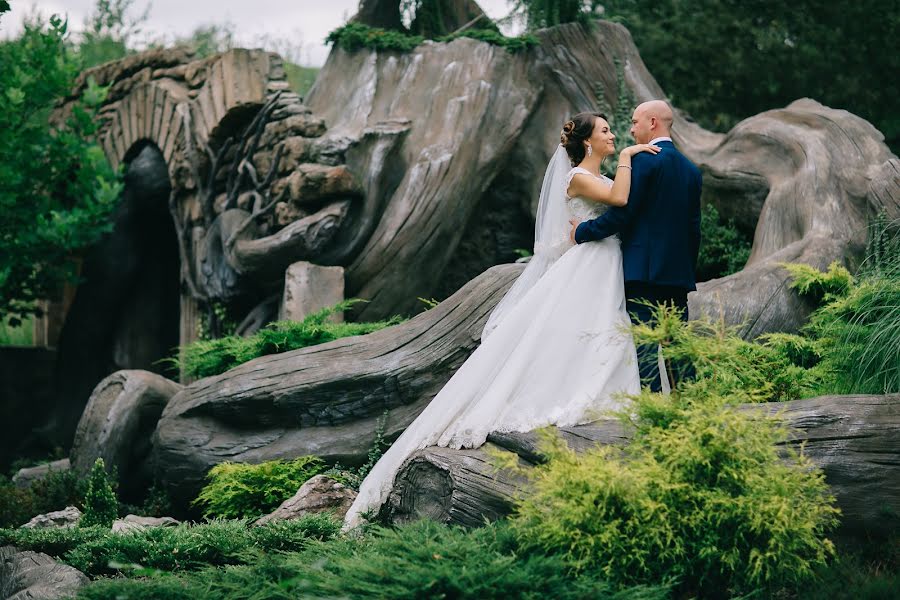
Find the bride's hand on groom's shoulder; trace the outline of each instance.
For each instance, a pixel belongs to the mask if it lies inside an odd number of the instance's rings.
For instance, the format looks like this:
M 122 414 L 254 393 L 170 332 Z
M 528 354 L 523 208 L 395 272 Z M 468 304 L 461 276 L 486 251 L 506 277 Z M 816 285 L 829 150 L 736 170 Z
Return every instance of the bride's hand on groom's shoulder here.
M 624 148 L 620 154 L 622 156 L 631 157 L 642 152 L 647 152 L 653 154 L 657 154 L 661 151 L 661 147 L 651 144 L 637 144 Z

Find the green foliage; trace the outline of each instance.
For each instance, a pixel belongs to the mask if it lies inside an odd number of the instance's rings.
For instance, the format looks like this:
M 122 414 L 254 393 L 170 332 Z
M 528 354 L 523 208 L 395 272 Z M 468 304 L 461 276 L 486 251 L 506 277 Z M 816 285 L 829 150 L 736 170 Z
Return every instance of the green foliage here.
M 339 531 L 340 524 L 328 516 L 314 515 L 295 520 L 283 521 L 257 527 L 249 527 L 245 521 L 216 521 L 196 526 L 157 527 L 116 535 L 110 535 L 80 544 L 62 556 L 64 562 L 92 576 L 120 571 L 115 565 L 137 564 L 147 568 L 171 571 L 193 570 L 205 567 L 247 563 L 258 552 L 279 552 L 300 550 L 312 539 L 325 539 L 335 536 Z
M 667 397 L 645 391 L 635 399 L 622 419 L 634 426 L 634 440 L 622 452 L 604 446 L 579 455 L 568 448 L 560 438 L 547 434 L 542 449 L 550 461 L 528 472 L 534 491 L 518 503 L 514 526 L 523 547 L 563 553 L 568 563 L 580 572 L 601 576 L 616 584 L 676 581 L 683 592 L 706 598 L 797 584 L 807 579 L 834 553 L 832 543 L 824 535 L 836 525 L 837 513 L 822 474 L 804 457 L 784 445 L 789 433 L 773 419 L 736 410 L 730 404 L 750 400 L 739 393 L 727 398 L 686 386 Z M 788 461 L 778 454 L 788 452 Z
M 119 534 L 112 534 L 109 528 L 98 526 L 93 527 L 51 528 L 5 529 L 0 528 L 0 546 L 13 545 L 21 549 L 44 553 L 54 557 L 62 557 L 67 553 L 83 545 L 93 543 Z
M 585 2 L 581 0 L 513 0 L 513 10 L 524 14 L 528 29 L 533 30 L 573 22 L 585 22 L 588 16 L 585 10 Z
M 301 598 L 386 598 L 403 599 L 426 598 L 484 599 L 529 598 L 595 598 L 599 600 L 663 600 L 668 594 L 664 588 L 632 588 L 615 593 L 607 584 L 589 577 L 576 578 L 567 573 L 563 561 L 555 556 L 522 556 L 515 552 L 512 539 L 505 524 L 496 524 L 473 530 L 445 526 L 423 521 L 393 530 L 375 528 L 359 539 L 340 538 L 326 543 L 313 543 L 298 553 L 264 556 L 248 565 L 206 570 L 174 576 L 162 574 L 146 580 L 111 580 L 99 581 L 83 589 L 78 597 L 92 599 L 137 598 L 206 600 L 211 599 L 264 598 L 274 600 Z
M 97 458 L 89 474 L 87 482 L 87 489 L 85 493 L 83 515 L 79 521 L 79 526 L 84 527 L 100 526 L 107 528 L 111 528 L 113 522 L 116 518 L 118 505 L 115 493 L 109 477 L 105 469 L 103 458 Z
M 279 353 L 328 342 L 345 337 L 366 334 L 403 322 L 399 316 L 384 321 L 361 323 L 333 323 L 327 320 L 331 315 L 348 309 L 360 300 L 348 300 L 307 316 L 301 321 L 280 321 L 269 325 L 251 337 L 228 336 L 212 340 L 202 340 L 181 348 L 176 362 L 188 377 L 204 377 L 222 373 L 238 365 L 263 355 Z
M 739 394 L 754 402 L 771 402 L 792 400 L 808 396 L 822 387 L 827 374 L 817 367 L 806 369 L 802 361 L 796 363 L 785 338 L 777 337 L 749 343 L 741 338 L 736 327 L 728 327 L 721 321 L 715 322 L 705 318 L 683 322 L 677 308 L 660 306 L 654 308 L 656 325 L 637 324 L 631 329 L 637 344 L 662 344 L 666 358 L 675 363 L 691 363 L 696 371 L 696 380 L 683 384 L 712 395 L 726 397 Z
M 472 530 L 440 525 L 424 520 L 394 529 L 372 528 L 363 542 L 346 541 L 320 545 L 315 554 L 323 561 L 320 569 L 303 569 L 297 578 L 296 585 L 308 586 L 315 597 L 390 598 L 403 599 L 426 598 L 487 599 L 526 598 L 593 598 L 648 599 L 665 597 L 665 590 L 655 589 L 627 590 L 616 594 L 609 585 L 594 577 L 573 578 L 567 571 L 564 562 L 555 556 L 518 554 L 508 528 L 503 522 Z
M 598 84 L 595 90 L 599 111 L 609 116 L 609 125 L 617 141 L 617 147 L 621 149 L 629 145 L 632 112 L 636 104 L 634 97 L 625 80 L 622 64 L 618 59 L 615 59 L 616 88 L 614 94 L 607 94 L 602 85 Z M 615 176 L 618 163 L 618 154 L 614 153 L 604 161 L 605 168 Z M 607 99 L 608 95 L 613 95 L 615 104 L 614 108 Z
M 527 50 L 539 44 L 538 40 L 535 36 L 528 34 L 515 37 L 508 37 L 504 36 L 498 31 L 491 29 L 470 29 L 438 38 L 437 41 L 444 42 L 448 42 L 460 38 L 471 38 L 505 48 L 508 52 L 515 53 Z
M 425 36 L 413 35 L 404 32 L 370 27 L 359 23 L 351 22 L 330 32 L 326 39 L 326 43 L 330 43 L 349 51 L 353 51 L 365 48 L 382 51 L 393 50 L 407 53 L 426 40 Z M 477 29 L 464 31 L 435 39 L 441 42 L 451 41 L 460 37 L 468 37 L 503 47 L 510 52 L 516 52 L 528 49 L 538 43 L 537 39 L 529 35 L 514 37 L 506 37 L 492 29 Z
M 135 0 L 97 0 L 93 10 L 85 20 L 83 30 L 76 48 L 76 52 L 82 68 L 88 68 L 111 61 L 120 59 L 134 52 L 132 48 L 136 35 L 141 32 L 141 25 L 148 20 L 150 4 L 147 4 L 142 14 L 133 17 L 129 14 L 134 7 Z
M 701 244 L 698 257 L 696 273 L 698 281 L 704 281 L 729 275 L 742 269 L 750 256 L 752 240 L 741 234 L 735 226 L 733 219 L 724 222 L 714 205 L 708 204 L 701 211 Z
M 386 409 L 377 422 L 375 427 L 373 444 L 368 453 L 366 463 L 355 469 L 347 469 L 338 463 L 322 473 L 358 491 L 362 482 L 390 445 L 384 438 L 385 429 L 388 413 Z
M 823 368 L 834 374 L 836 380 L 832 387 L 832 393 L 863 393 L 880 394 L 900 392 L 900 276 L 888 277 L 867 277 L 852 286 L 844 297 L 836 297 L 813 313 L 803 332 L 822 342 Z
M 202 507 L 207 518 L 253 518 L 269 513 L 285 500 L 294 495 L 299 487 L 309 479 L 325 470 L 324 464 L 319 458 L 312 456 L 303 456 L 289 461 L 281 460 L 268 461 L 257 464 L 246 464 L 226 462 L 214 466 L 207 474 L 208 483 L 193 503 Z
M 866 256 L 865 260 L 860 270 L 862 275 L 876 277 L 880 276 L 887 277 L 895 277 L 900 276 L 900 219 L 891 222 L 883 209 L 875 217 L 870 224 Z
M 15 527 L 23 524 L 36 515 L 65 508 L 70 505 L 81 506 L 86 490 L 86 481 L 80 481 L 72 471 L 51 471 L 47 476 L 33 483 L 27 488 L 18 488 L 7 478 L 0 476 L 0 527 Z
M 841 545 L 839 558 L 825 568 L 819 569 L 816 582 L 799 590 L 796 596 L 798 600 L 895 600 L 900 586 L 900 540 L 895 536 L 882 541 L 869 541 L 864 547 Z
M 410 51 L 426 40 L 423 36 L 410 35 L 402 32 L 369 27 L 360 23 L 350 22 L 330 32 L 326 38 L 326 43 L 333 44 L 347 51 L 353 51 L 366 48 L 382 51 L 393 50 L 404 52 Z
M 250 527 L 246 521 L 237 520 L 212 522 L 196 525 L 183 524 L 173 527 L 156 527 L 122 533 L 113 533 L 106 527 L 90 527 L 39 529 L 0 529 L 0 545 L 11 544 L 21 548 L 45 553 L 58 558 L 91 576 L 104 575 L 126 570 L 122 566 L 137 564 L 150 569 L 177 571 L 197 569 L 207 566 L 239 564 L 254 560 L 260 552 L 295 552 L 304 548 L 312 540 L 323 540 L 333 538 L 339 533 L 340 523 L 327 515 L 311 515 L 294 520 L 274 522 L 263 526 Z
M 10 325 L 4 321 L 0 320 L 0 346 L 34 346 L 34 320 L 32 316 L 24 316 L 17 326 Z
M 792 280 L 789 286 L 801 295 L 809 298 L 816 302 L 825 301 L 846 295 L 853 282 L 853 278 L 849 271 L 837 262 L 832 262 L 827 271 L 823 272 L 809 265 L 800 263 L 786 263 L 780 264 L 791 274 Z
M 21 316 L 35 312 L 35 301 L 54 296 L 64 282 L 75 279 L 75 263 L 71 257 L 97 241 L 111 226 L 110 216 L 121 190 L 119 178 L 112 170 L 95 138 L 97 126 L 93 118 L 106 93 L 91 81 L 81 101 L 63 123 L 50 124 L 50 114 L 56 103 L 71 92 L 79 63 L 66 47 L 67 24 L 54 15 L 48 24 L 39 22 L 26 23 L 24 31 L 18 39 L 0 42 L 0 64 L 13 66 L 0 70 L 0 209 L 4 216 L 0 223 L 0 313 L 16 326 Z
M 305 98 L 314 83 L 320 69 L 316 67 L 309 67 L 301 66 L 286 61 L 284 65 L 287 79 L 292 91 Z
M 896 153 L 900 142 L 900 116 L 894 108 L 899 93 L 897 77 L 886 81 L 883 74 L 900 72 L 900 52 L 884 50 L 876 40 L 896 40 L 900 35 L 900 19 L 885 17 L 897 13 L 894 0 L 865 0 L 853 3 L 823 3 L 817 0 L 802 0 L 790 3 L 772 2 L 740 2 L 733 0 L 661 0 L 650 3 L 639 0 L 591 0 L 601 17 L 623 23 L 630 31 L 646 65 L 676 106 L 692 114 L 703 126 L 724 132 L 742 119 L 770 109 L 782 107 L 799 98 L 811 97 L 829 106 L 844 108 L 872 122 L 883 134 Z M 829 48 L 853 48 L 846 52 L 832 52 Z

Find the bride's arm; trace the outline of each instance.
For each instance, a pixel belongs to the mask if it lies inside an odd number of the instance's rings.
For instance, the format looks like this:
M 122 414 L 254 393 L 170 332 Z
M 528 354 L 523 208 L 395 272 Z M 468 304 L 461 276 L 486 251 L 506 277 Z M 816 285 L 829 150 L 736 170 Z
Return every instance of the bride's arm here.
M 633 155 L 643 151 L 655 154 L 660 151 L 660 147 L 647 144 L 640 144 L 623 149 L 620 154 L 616 176 L 612 187 L 605 184 L 596 178 L 585 174 L 577 174 L 572 178 L 567 193 L 569 197 L 578 197 L 616 207 L 626 206 L 631 184 L 631 159 Z

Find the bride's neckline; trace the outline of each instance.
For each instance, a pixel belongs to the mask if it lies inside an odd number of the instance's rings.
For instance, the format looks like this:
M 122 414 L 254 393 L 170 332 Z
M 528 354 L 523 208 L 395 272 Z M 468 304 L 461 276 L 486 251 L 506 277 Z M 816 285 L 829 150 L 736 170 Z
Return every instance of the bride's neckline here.
M 611 179 L 601 173 L 594 173 L 587 169 L 579 166 L 572 167 L 572 171 L 579 171 L 592 176 L 599 179 Z

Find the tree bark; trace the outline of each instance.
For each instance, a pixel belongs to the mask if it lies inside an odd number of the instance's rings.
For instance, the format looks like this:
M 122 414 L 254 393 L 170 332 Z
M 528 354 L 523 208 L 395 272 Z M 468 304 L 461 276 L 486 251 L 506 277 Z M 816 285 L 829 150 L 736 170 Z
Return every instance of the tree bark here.
M 900 395 L 886 396 L 828 396 L 791 402 L 744 406 L 743 410 L 781 414 L 793 432 L 789 444 L 803 447 L 803 452 L 822 469 L 842 511 L 841 534 L 853 536 L 889 536 L 900 530 Z M 472 526 L 511 513 L 517 493 L 525 491 L 522 480 L 502 471 L 494 473 L 488 453 L 489 448 L 501 447 L 518 454 L 522 464 L 534 464 L 541 461 L 535 432 L 506 434 L 491 434 L 486 445 L 478 449 L 460 450 L 433 447 L 421 450 L 410 457 L 396 477 L 393 491 L 381 514 L 396 523 L 426 517 L 442 522 Z M 617 421 L 598 421 L 590 424 L 559 429 L 562 437 L 578 452 L 596 445 L 625 445 L 629 434 Z
M 310 454 L 346 465 L 362 464 L 374 442 L 377 421 L 387 412 L 384 435 L 389 440 L 396 438 L 421 411 L 479 343 L 481 331 L 490 311 L 521 270 L 521 265 L 503 265 L 490 269 L 444 302 L 402 324 L 364 336 L 340 339 L 333 342 L 256 359 L 221 374 L 191 383 L 169 401 L 153 436 L 153 466 L 157 479 L 164 483 L 178 504 L 185 505 L 196 496 L 210 467 L 226 460 L 251 463 Z

